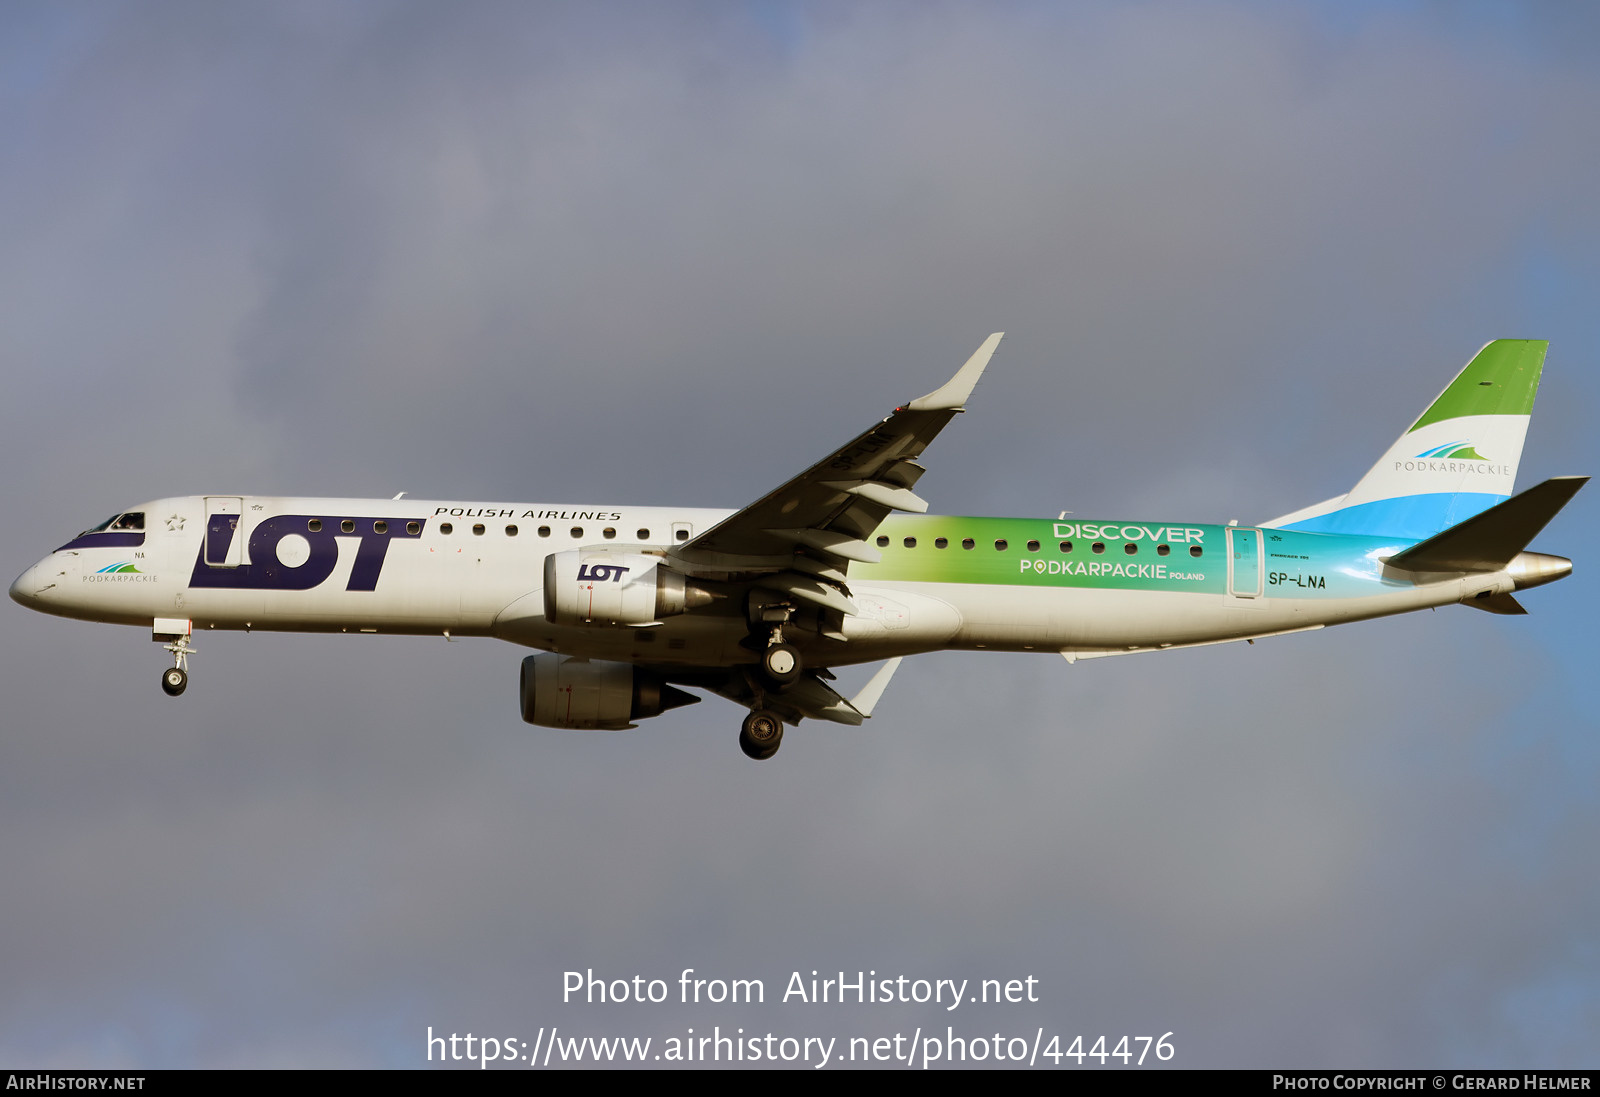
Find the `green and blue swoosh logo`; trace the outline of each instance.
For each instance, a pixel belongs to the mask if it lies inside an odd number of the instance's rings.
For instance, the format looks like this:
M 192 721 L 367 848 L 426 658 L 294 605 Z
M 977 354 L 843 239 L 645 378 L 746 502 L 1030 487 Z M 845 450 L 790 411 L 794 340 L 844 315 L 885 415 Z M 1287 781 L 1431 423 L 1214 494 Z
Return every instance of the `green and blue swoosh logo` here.
M 1473 444 L 1460 441 L 1455 441 L 1417 454 L 1416 458 L 1441 458 L 1475 460 L 1488 460 L 1475 451 Z

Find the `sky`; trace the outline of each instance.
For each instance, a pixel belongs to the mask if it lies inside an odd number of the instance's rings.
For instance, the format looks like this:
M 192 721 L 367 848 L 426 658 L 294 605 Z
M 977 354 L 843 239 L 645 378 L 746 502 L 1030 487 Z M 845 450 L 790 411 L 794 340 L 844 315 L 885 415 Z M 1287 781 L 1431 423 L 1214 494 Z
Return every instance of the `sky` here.
M 941 384 L 991 330 L 1009 334 L 964 414 L 928 449 L 919 491 L 939 513 L 1258 522 L 1347 490 L 1483 343 L 1498 337 L 1551 340 L 1518 484 L 1600 470 L 1594 423 L 1600 398 L 1600 10 L 1582 3 L 137 3 L 19 1 L 0 10 L 0 559 L 12 576 L 105 515 L 160 496 L 251 493 L 735 507 L 759 497 L 906 400 Z M 432 1034 L 679 1037 L 710 1032 L 874 1039 L 919 1031 L 1033 1041 L 1168 1036 L 1178 1067 L 1600 1067 L 1600 737 L 1596 737 L 1594 500 L 1583 492 L 1532 547 L 1575 558 L 1570 579 L 1526 594 L 1522 619 L 1453 608 L 1256 643 L 1067 665 L 1060 657 L 941 652 L 908 659 L 867 727 L 800 725 L 765 764 L 736 749 L 739 709 L 714 697 L 615 735 L 534 728 L 517 719 L 518 648 L 488 640 L 206 634 L 180 700 L 157 688 L 167 656 L 140 631 L 0 609 L 0 1065 L 11 1067 L 427 1067 Z M 1035 982 L 1037 1002 L 962 1005 L 782 1001 L 792 973 Z M 562 1001 L 568 971 L 668 985 L 662 1004 Z M 763 980 L 763 1004 L 680 1003 L 686 968 L 703 978 Z

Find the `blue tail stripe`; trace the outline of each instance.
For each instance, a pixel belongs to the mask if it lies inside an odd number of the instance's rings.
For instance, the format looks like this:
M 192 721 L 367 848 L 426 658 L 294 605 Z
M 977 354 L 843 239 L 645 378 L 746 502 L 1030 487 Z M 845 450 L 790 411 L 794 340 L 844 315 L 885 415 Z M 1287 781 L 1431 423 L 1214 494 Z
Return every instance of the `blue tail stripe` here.
M 1402 537 L 1418 540 L 1425 539 L 1505 500 L 1507 496 L 1483 493 L 1440 493 L 1399 497 L 1365 503 L 1298 521 L 1282 528 L 1307 532 Z

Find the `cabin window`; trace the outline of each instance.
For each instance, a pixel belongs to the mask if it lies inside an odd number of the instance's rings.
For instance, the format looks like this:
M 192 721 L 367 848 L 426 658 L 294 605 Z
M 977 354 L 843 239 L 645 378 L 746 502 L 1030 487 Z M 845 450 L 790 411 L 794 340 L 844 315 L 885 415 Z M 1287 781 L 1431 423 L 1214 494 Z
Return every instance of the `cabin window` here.
M 1096 542 L 1091 545 L 1091 549 L 1093 553 L 1098 554 L 1104 553 L 1106 547 L 1104 542 Z
M 603 530 L 603 537 L 608 540 L 615 539 L 617 531 L 612 527 L 608 527 Z
M 1124 544 L 1124 551 L 1126 555 L 1134 555 L 1138 552 L 1138 547 L 1136 543 L 1131 541 Z
M 340 524 L 341 531 L 347 534 L 354 532 L 355 526 L 354 521 L 350 519 L 343 519 Z
M 975 548 L 975 540 L 971 538 L 965 538 L 962 542 L 963 549 L 970 550 Z
M 380 535 L 388 533 L 388 525 L 386 521 L 378 520 L 373 523 L 373 532 Z
M 906 537 L 903 541 L 904 548 L 915 548 L 917 544 L 917 539 L 914 537 Z
M 1201 558 L 1203 550 L 1201 546 L 1197 545 L 1192 545 L 1189 550 L 1191 556 L 1197 558 Z
M 886 536 L 881 535 L 876 538 L 876 543 L 878 547 L 887 547 L 890 543 L 890 538 Z
M 485 532 L 485 527 L 482 523 L 473 525 L 472 529 L 473 535 L 482 536 Z
M 1036 540 L 1031 540 L 1027 542 L 1027 550 L 1030 552 L 1038 552 L 1040 549 L 1040 542 Z
M 1005 551 L 1008 547 L 1008 542 L 1004 539 L 998 539 L 994 542 L 994 546 L 997 551 Z
M 322 521 L 318 518 L 313 518 L 308 520 L 307 527 L 309 532 L 320 532 L 322 528 Z
M 505 526 L 505 534 L 509 537 L 516 537 L 519 531 L 517 526 L 513 524 Z
M 583 527 L 572 527 L 570 531 L 570 536 L 575 539 L 580 539 L 583 535 Z
M 407 531 L 408 535 L 415 536 L 419 535 L 421 530 L 421 526 L 419 522 L 415 521 L 407 522 Z
M 440 524 L 439 529 L 441 535 L 450 535 L 453 531 L 453 524 L 448 522 Z
M 934 544 L 937 549 L 944 549 L 948 547 L 948 539 L 944 537 L 940 537 L 935 540 Z
M 539 537 L 546 538 L 551 535 L 551 529 L 547 526 L 540 526 L 537 531 Z
M 1159 556 L 1166 556 L 1170 554 L 1171 546 L 1167 544 L 1161 544 L 1156 547 L 1156 551 Z
M 646 542 L 650 539 L 650 530 L 643 528 L 636 530 L 636 536 L 639 541 Z
M 1071 553 L 1074 544 L 1070 541 L 1062 541 L 1059 545 L 1059 551 L 1063 554 L 1067 554 Z
M 679 529 L 675 531 L 675 539 L 681 542 L 689 539 L 689 531 L 686 529 Z

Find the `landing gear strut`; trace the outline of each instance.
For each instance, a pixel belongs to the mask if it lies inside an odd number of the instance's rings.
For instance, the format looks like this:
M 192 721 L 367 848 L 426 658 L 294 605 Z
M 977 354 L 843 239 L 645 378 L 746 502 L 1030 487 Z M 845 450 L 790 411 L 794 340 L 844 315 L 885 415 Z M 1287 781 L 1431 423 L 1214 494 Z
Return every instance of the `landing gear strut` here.
M 751 592 L 749 610 L 751 635 L 743 641 L 743 645 L 759 654 L 762 684 L 772 692 L 784 692 L 800 680 L 804 672 L 802 657 L 797 646 L 784 642 L 784 629 L 794 612 L 794 605 L 773 592 L 760 590 Z
M 783 735 L 784 728 L 782 719 L 769 710 L 758 709 L 753 711 L 744 719 L 739 738 L 740 747 L 747 756 L 756 760 L 764 760 L 770 758 L 778 751 Z

